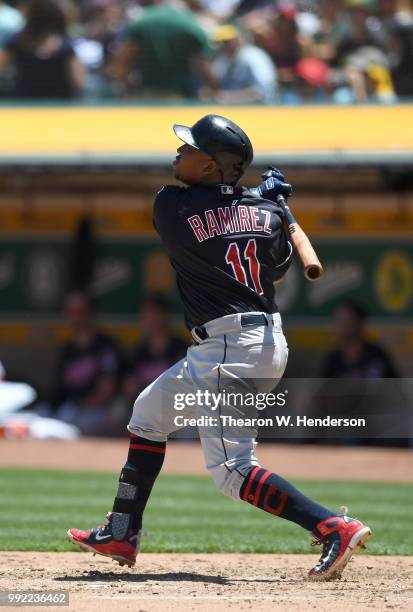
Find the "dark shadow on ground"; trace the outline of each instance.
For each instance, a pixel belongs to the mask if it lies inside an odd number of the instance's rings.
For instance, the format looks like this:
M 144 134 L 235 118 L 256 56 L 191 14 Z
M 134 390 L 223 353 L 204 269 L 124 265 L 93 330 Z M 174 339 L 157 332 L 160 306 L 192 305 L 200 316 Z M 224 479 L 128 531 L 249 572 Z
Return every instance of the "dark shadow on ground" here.
M 107 572 L 95 570 L 86 571 L 81 575 L 68 575 L 55 577 L 54 580 L 58 582 L 117 582 L 121 581 L 130 582 L 147 582 L 151 581 L 168 582 L 183 582 L 206 583 L 222 585 L 229 585 L 238 582 L 271 583 L 280 582 L 279 578 L 274 577 L 274 580 L 265 578 L 257 578 L 251 577 L 251 579 L 241 578 L 232 579 L 218 575 L 216 576 L 185 572 L 149 573 L 125 573 Z
M 185 572 L 149 573 L 136 573 L 110 572 L 91 570 L 79 575 L 67 575 L 54 577 L 54 580 L 60 582 L 93 582 L 97 581 L 108 582 L 120 581 L 131 582 L 145 582 L 150 581 L 169 582 L 200 582 L 224 585 L 230 584 L 232 581 L 222 576 L 216 576 Z

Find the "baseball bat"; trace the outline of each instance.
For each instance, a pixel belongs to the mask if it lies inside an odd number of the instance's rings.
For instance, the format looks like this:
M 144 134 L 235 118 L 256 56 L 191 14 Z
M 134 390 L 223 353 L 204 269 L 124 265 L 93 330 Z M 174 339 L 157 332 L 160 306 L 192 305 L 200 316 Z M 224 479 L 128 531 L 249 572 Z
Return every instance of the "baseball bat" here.
M 303 230 L 297 222 L 286 201 L 282 195 L 277 195 L 277 201 L 283 209 L 285 213 L 285 216 L 291 241 L 299 256 L 304 269 L 304 276 L 310 281 L 317 281 L 323 273 L 323 268 L 309 239 Z

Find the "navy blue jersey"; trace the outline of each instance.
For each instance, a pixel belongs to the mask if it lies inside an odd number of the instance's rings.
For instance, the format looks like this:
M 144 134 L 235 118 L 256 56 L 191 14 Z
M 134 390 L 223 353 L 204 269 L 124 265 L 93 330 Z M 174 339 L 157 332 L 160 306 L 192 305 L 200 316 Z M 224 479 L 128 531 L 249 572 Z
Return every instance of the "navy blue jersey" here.
M 283 227 L 283 213 L 279 205 L 269 200 L 257 197 L 246 188 L 221 185 L 209 187 L 197 185 L 188 187 L 166 186 L 156 196 L 154 206 L 154 225 L 167 249 L 171 263 L 176 272 L 178 288 L 183 302 L 187 326 L 191 329 L 213 319 L 235 313 L 256 311 L 270 313 L 277 312 L 274 284 L 287 270 L 291 261 L 292 249 Z

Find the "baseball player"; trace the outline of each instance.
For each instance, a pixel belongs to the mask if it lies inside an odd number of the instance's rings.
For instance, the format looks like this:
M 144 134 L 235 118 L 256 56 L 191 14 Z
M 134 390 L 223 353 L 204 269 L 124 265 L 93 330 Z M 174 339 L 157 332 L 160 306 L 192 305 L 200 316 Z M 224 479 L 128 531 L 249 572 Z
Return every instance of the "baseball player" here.
M 247 135 L 238 125 L 221 116 L 207 115 L 190 127 L 175 124 L 174 132 L 183 143 L 173 164 L 175 177 L 186 186 L 165 186 L 158 192 L 154 204 L 154 225 L 168 252 L 184 307 L 186 323 L 194 340 L 185 357 L 161 375 L 137 397 L 129 425 L 130 441 L 127 460 L 121 472 L 112 512 L 106 514 L 108 524 L 85 531 L 73 528 L 67 532 L 69 540 L 85 549 L 131 566 L 135 564 L 142 528 L 142 517 L 154 483 L 162 467 L 168 436 L 177 428 L 174 398 L 199 391 L 217 393 L 225 389 L 228 382 L 236 388 L 265 392 L 271 391 L 284 372 L 287 362 L 288 350 L 274 296 L 274 283 L 286 273 L 292 258 L 292 248 L 284 227 L 284 211 L 276 201 L 278 195 L 290 196 L 291 188 L 277 169 L 258 188 L 250 189 L 240 186 L 239 181 L 253 159 L 253 148 Z M 200 437 L 207 468 L 218 488 L 226 495 L 242 500 L 276 516 L 296 523 L 313 534 L 314 542 L 323 546 L 320 561 L 309 571 L 309 577 L 316 580 L 338 578 L 356 549 L 363 546 L 371 533 L 371 529 L 356 519 L 337 514 L 311 500 L 280 476 L 261 466 L 254 455 L 256 430 L 240 436 L 219 417 L 212 430 L 200 427 Z M 200 402 L 185 407 L 184 415 L 211 416 L 211 407 Z

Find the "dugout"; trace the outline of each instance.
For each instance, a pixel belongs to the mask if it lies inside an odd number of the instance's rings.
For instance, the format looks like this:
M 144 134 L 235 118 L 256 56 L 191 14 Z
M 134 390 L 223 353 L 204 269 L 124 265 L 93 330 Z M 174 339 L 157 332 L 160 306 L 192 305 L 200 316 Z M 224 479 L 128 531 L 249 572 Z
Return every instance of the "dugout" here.
M 28 379 L 47 392 L 56 347 L 68 333 L 61 315 L 62 300 L 78 274 L 83 274 L 96 301 L 101 324 L 127 346 L 137 341 L 140 333 L 136 312 L 140 300 L 146 291 L 164 291 L 175 305 L 175 324 L 185 334 L 173 273 L 151 225 L 151 204 L 154 193 L 163 184 L 170 181 L 169 167 L 178 143 L 171 130 L 172 122 L 191 124 L 210 111 L 229 116 L 248 132 L 256 152 L 253 168 L 247 173 L 245 184 L 258 184 L 260 172 L 270 163 L 285 169 L 295 189 L 292 205 L 300 222 L 313 240 L 327 271 L 316 285 L 304 281 L 297 261 L 279 288 L 279 303 L 292 351 L 289 368 L 289 375 L 316 376 L 321 358 L 332 345 L 331 314 L 335 305 L 346 297 L 359 301 L 370 314 L 370 333 L 392 352 L 401 373 L 407 376 L 413 364 L 413 178 L 413 105 L 387 106 L 333 107 L 328 106 L 290 107 L 231 107 L 184 106 L 50 107 L 1 107 L 0 112 L 0 357 L 12 378 Z M 83 258 L 75 257 L 76 245 Z

